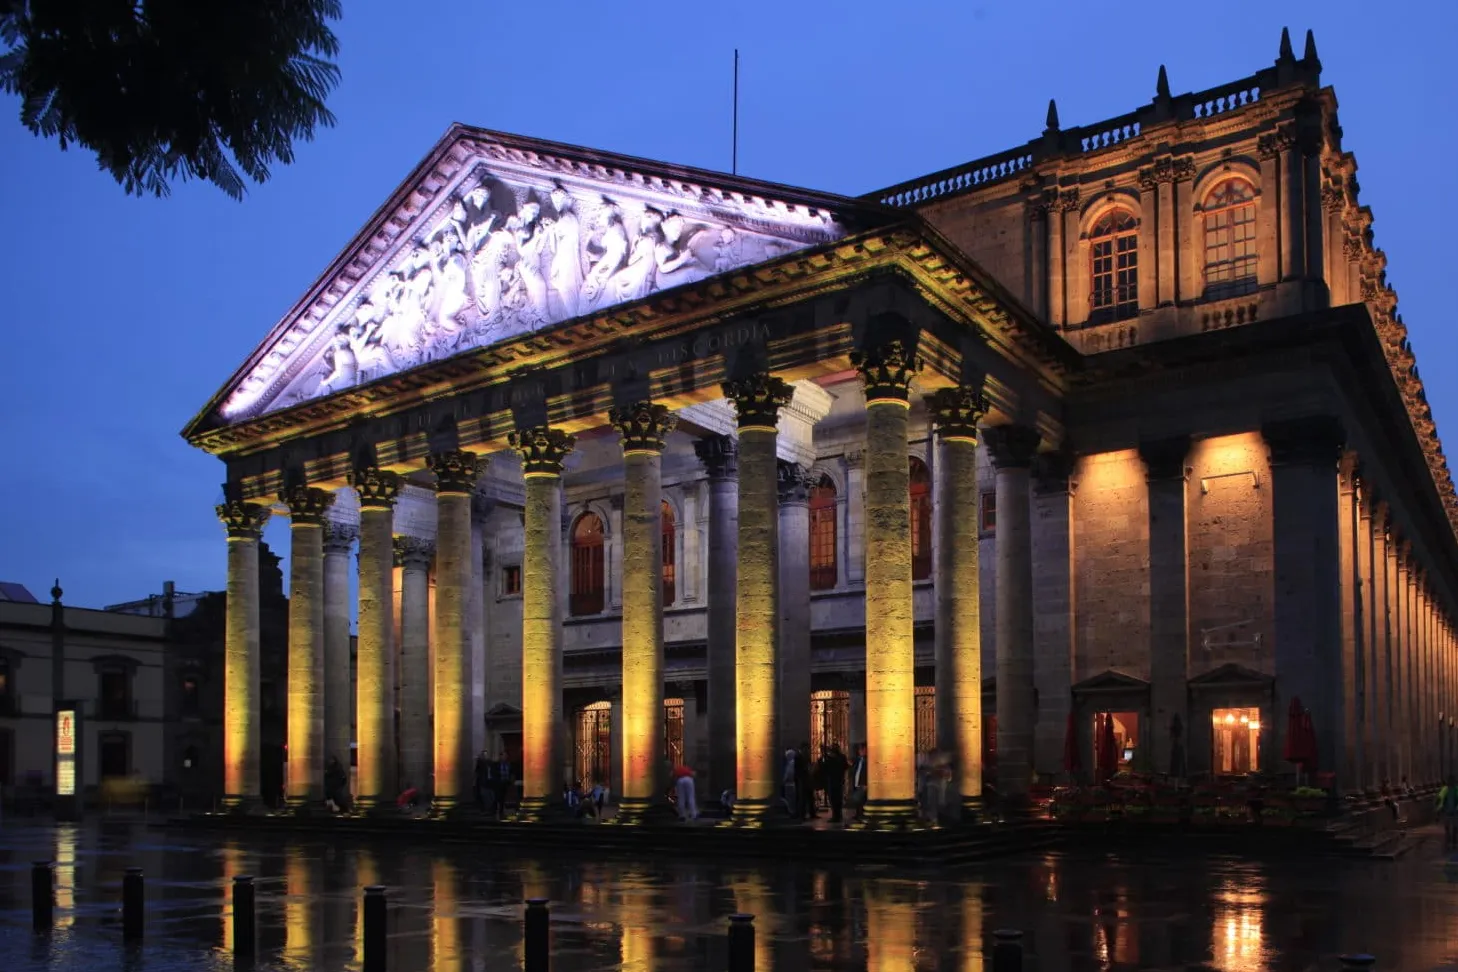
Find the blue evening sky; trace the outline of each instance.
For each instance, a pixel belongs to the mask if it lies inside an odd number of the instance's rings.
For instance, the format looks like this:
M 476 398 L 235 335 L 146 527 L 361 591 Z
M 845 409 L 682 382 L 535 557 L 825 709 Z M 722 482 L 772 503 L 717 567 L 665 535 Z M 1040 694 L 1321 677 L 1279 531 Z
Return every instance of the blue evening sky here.
M 339 121 L 240 205 L 208 185 L 178 185 L 168 200 L 130 198 L 84 153 L 34 138 L 16 122 L 17 101 L 0 100 L 0 276 L 6 295 L 0 380 L 0 579 L 24 582 L 41 598 L 59 575 L 69 604 L 93 606 L 147 595 L 171 578 L 183 590 L 218 589 L 225 581 L 225 536 L 213 513 L 223 475 L 221 462 L 188 447 L 177 434 L 454 121 L 707 168 L 728 169 L 731 50 L 742 49 L 740 172 L 750 176 L 853 195 L 1021 144 L 1042 131 L 1048 97 L 1056 97 L 1065 128 L 1131 111 L 1151 99 L 1162 61 L 1176 95 L 1244 77 L 1275 60 L 1281 26 L 1290 25 L 1298 57 L 1306 28 L 1315 29 L 1326 82 L 1337 88 L 1346 147 L 1358 155 L 1363 202 L 1370 205 L 1439 424 L 1458 451 L 1458 393 L 1448 284 L 1457 255 L 1458 195 L 1443 187 L 1458 146 L 1452 69 L 1458 4 L 1385 2 L 1061 3 L 738 3 L 665 5 L 348 0 L 339 30 L 343 81 L 329 102 Z M 276 552 L 287 552 L 287 522 L 275 519 L 266 535 Z

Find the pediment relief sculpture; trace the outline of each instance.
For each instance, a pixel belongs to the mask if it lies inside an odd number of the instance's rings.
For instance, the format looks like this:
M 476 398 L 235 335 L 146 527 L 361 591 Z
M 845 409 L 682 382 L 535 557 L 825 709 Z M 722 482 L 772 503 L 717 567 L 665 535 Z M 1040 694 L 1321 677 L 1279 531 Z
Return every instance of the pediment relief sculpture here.
M 220 418 L 233 422 L 338 392 L 389 375 L 708 277 L 845 236 L 834 215 L 822 209 L 537 155 L 474 147 L 475 156 L 434 192 L 393 245 L 301 334 L 309 307 L 277 339 L 221 402 Z

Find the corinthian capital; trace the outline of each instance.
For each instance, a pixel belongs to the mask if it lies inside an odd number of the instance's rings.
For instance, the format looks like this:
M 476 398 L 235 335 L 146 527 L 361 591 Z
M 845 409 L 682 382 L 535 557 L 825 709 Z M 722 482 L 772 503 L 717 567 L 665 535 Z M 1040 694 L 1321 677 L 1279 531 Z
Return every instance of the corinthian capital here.
M 524 476 L 557 476 L 561 475 L 563 462 L 575 443 L 575 437 L 561 430 L 545 426 L 539 426 L 509 433 L 508 442 L 521 456 Z
M 474 489 L 478 473 L 478 461 L 475 453 L 465 451 L 453 450 L 430 455 L 427 461 L 428 468 L 437 476 L 437 491 L 445 493 L 471 493 Z
M 779 501 L 785 505 L 806 505 L 809 501 L 809 494 L 813 481 L 810 469 L 798 463 L 781 460 L 777 463 Z
M 1026 468 L 1030 466 L 1041 439 L 1040 433 L 1035 429 L 1027 426 L 1013 425 L 1003 425 L 985 429 L 985 442 L 995 467 L 1000 468 Z
M 677 419 L 665 406 L 644 400 L 625 406 L 615 406 L 609 409 L 609 421 L 617 430 L 622 438 L 622 447 L 625 454 L 635 452 L 662 452 L 668 434 L 675 428 Z
M 925 396 L 926 405 L 933 418 L 937 432 L 943 440 L 963 440 L 976 443 L 978 438 L 978 423 L 990 408 L 987 399 L 980 390 L 965 386 L 940 389 Z
M 697 440 L 694 445 L 696 454 L 712 479 L 732 478 L 737 476 L 737 441 L 728 435 L 712 435 Z
M 324 531 L 323 540 L 325 552 L 332 553 L 347 554 L 358 537 L 358 528 L 356 524 L 325 520 L 324 525 Z
M 319 489 L 298 485 L 284 490 L 280 495 L 280 501 L 289 507 L 291 522 L 295 525 L 318 525 L 322 523 L 325 513 L 334 501 L 334 493 Z
M 393 538 L 394 558 L 396 566 L 408 569 L 428 569 L 435 553 L 435 545 L 433 541 L 415 537 L 400 535 Z
M 725 381 L 722 385 L 723 395 L 734 403 L 738 418 L 738 427 L 741 431 L 752 428 L 773 429 L 777 427 L 779 410 L 789 403 L 793 395 L 793 387 L 785 381 L 766 372 L 761 372 L 744 378 Z
M 851 362 L 860 373 L 865 389 L 865 398 L 868 403 L 876 401 L 908 401 L 911 380 L 921 367 L 921 361 L 906 348 L 901 340 L 892 340 L 865 351 L 852 352 Z
M 237 501 L 229 501 L 215 507 L 215 512 L 225 526 L 229 540 L 244 539 L 256 540 L 260 538 L 262 531 L 270 516 L 270 511 L 261 505 Z
M 402 484 L 398 474 L 371 466 L 353 469 L 348 476 L 348 481 L 358 495 L 361 508 L 392 508 L 399 494 Z

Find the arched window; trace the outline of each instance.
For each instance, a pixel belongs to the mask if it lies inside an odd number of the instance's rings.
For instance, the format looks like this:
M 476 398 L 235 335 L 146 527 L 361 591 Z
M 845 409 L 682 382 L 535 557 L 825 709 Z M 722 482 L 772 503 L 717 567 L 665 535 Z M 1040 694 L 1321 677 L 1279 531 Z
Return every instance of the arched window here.
M 1116 208 L 1102 216 L 1094 225 L 1090 233 L 1090 323 L 1104 323 L 1130 318 L 1138 314 L 1137 266 L 1138 248 L 1137 223 L 1131 212 Z
M 913 580 L 924 580 L 930 578 L 932 571 L 932 545 L 931 541 L 932 509 L 930 476 L 927 466 L 920 458 L 913 456 L 909 458 L 909 473 L 911 548 Z
M 675 557 L 676 543 L 676 528 L 673 510 L 668 501 L 663 501 L 661 507 L 661 577 L 662 599 L 664 607 L 673 604 L 676 599 L 676 561 Z
M 603 522 L 599 516 L 589 512 L 580 516 L 574 525 L 571 536 L 571 569 L 570 612 L 574 615 L 596 614 L 603 611 L 605 602 L 605 555 Z
M 810 527 L 810 586 L 812 590 L 833 590 L 837 580 L 837 564 L 836 491 L 833 483 L 828 476 L 823 475 L 810 491 L 809 505 Z
M 1257 285 L 1256 219 L 1254 189 L 1250 183 L 1242 179 L 1228 179 L 1215 187 L 1206 198 L 1203 210 L 1205 225 L 1205 295 L 1207 299 L 1221 299 L 1253 292 Z

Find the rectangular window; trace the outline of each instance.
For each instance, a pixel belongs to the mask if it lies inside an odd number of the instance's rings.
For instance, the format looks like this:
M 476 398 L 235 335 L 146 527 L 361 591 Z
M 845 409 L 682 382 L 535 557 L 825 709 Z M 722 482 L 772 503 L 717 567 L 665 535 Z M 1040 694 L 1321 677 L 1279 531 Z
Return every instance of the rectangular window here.
M 928 754 L 936 749 L 936 719 L 935 690 L 934 686 L 915 686 L 915 726 L 916 748 L 918 754 Z
M 100 672 L 99 717 L 104 720 L 125 720 L 133 717 L 131 698 L 131 679 L 129 673 L 119 670 Z
M 836 506 L 830 505 L 820 508 L 812 508 L 810 512 L 810 585 L 812 590 L 833 590 L 836 585 Z
M 507 597 L 522 594 L 522 568 L 520 564 L 502 566 L 501 595 Z
M 13 714 L 16 710 L 14 703 L 14 696 L 11 681 L 11 670 L 8 662 L 0 661 L 0 716 Z
M 1138 297 L 1137 234 L 1125 233 L 1094 240 L 1091 244 L 1091 265 L 1092 287 L 1090 310 L 1090 323 L 1104 323 L 1130 318 L 1138 314 Z
M 1247 203 L 1211 213 L 1206 216 L 1205 236 L 1206 258 L 1206 298 L 1211 299 L 1223 299 L 1255 292 L 1257 284 L 1256 220 L 1254 203 Z
M 996 526 L 996 492 L 989 491 L 982 494 L 981 501 L 979 529 L 982 534 L 994 534 Z
M 200 689 L 198 677 L 194 675 L 185 675 L 182 680 L 180 692 L 180 714 L 185 717 L 197 717 L 200 713 Z
M 1216 708 L 1212 713 L 1213 771 L 1220 775 L 1245 775 L 1260 771 L 1259 748 L 1261 728 L 1259 708 Z

